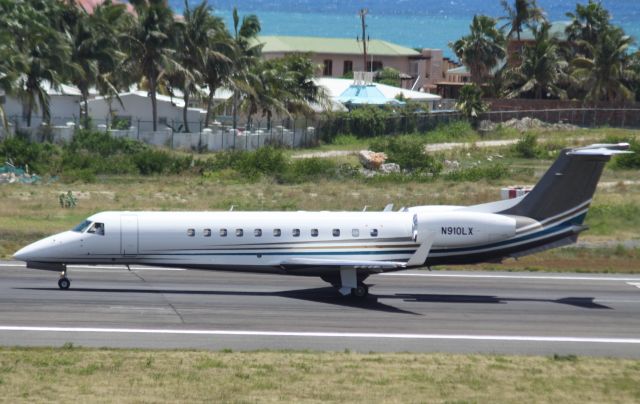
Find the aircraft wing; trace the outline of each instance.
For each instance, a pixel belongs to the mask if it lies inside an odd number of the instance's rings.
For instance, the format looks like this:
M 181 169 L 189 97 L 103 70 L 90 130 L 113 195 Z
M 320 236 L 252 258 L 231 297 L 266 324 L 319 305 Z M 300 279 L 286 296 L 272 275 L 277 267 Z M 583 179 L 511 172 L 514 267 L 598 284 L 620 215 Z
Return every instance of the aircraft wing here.
M 365 269 L 376 270 L 404 268 L 419 266 L 424 265 L 429 253 L 435 237 L 435 233 L 431 232 L 425 232 L 420 235 L 425 239 L 407 262 L 389 261 L 357 260 L 347 260 L 332 258 L 325 259 L 319 258 L 291 258 L 279 263 L 283 267 L 306 266 L 335 267 L 336 269 L 345 268 Z
M 292 258 L 284 261 L 280 264 L 282 267 L 305 266 L 334 267 L 337 269 L 348 267 L 360 269 L 364 269 L 379 270 L 386 269 L 403 268 L 407 266 L 405 262 L 385 261 L 361 260 L 324 259 L 309 258 Z

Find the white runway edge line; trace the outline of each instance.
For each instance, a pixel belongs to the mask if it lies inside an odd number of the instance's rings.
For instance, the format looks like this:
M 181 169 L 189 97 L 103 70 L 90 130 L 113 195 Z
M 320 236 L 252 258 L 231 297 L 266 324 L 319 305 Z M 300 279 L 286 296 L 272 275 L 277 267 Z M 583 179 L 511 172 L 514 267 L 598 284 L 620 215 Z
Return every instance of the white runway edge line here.
M 557 336 L 516 336 L 494 335 L 468 335 L 446 334 L 412 334 L 390 333 L 352 333 L 330 332 L 305 332 L 283 331 L 255 331 L 233 330 L 184 330 L 150 329 L 106 328 L 51 327 L 21 326 L 0 326 L 0 332 L 5 331 L 19 332 L 23 331 L 36 332 L 113 333 L 133 334 L 137 333 L 144 334 L 187 335 L 226 336 L 257 336 L 292 337 L 351 338 L 396 339 L 441 340 L 467 340 L 490 341 L 537 342 L 568 343 L 598 343 L 621 344 L 640 344 L 640 338 L 575 337 Z
M 615 277 L 601 276 L 569 276 L 561 275 L 555 276 L 551 275 L 547 276 L 543 275 L 521 275 L 515 274 L 511 275 L 493 274 L 458 274 L 436 273 L 426 273 L 422 274 L 418 273 L 407 273 L 392 272 L 388 273 L 376 274 L 382 276 L 394 276 L 417 277 L 438 277 L 461 278 L 515 279 L 546 280 L 567 280 L 571 281 L 575 280 L 592 281 L 618 281 L 627 282 L 632 281 L 640 282 L 640 278 Z

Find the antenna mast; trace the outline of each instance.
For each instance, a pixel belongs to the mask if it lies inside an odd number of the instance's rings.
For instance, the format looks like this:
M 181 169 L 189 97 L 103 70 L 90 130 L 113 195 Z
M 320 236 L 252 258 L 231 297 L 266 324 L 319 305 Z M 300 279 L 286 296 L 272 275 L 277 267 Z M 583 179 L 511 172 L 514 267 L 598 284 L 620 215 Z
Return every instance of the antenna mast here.
M 366 67 L 367 59 L 367 45 L 366 28 L 366 24 L 365 20 L 369 10 L 366 8 L 364 8 L 360 10 L 359 14 L 361 18 L 362 31 L 363 53 L 363 71 L 367 71 Z

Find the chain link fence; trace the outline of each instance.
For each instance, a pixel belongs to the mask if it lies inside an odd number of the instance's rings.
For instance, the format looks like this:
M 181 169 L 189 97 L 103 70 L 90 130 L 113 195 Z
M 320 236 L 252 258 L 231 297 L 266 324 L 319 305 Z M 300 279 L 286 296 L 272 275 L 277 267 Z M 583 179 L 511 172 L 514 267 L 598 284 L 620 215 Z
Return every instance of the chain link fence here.
M 232 128 L 228 119 L 205 128 L 203 121 L 189 122 L 191 133 L 184 133 L 184 123 L 180 121 L 158 122 L 159 130 L 153 131 L 152 122 L 140 120 L 114 121 L 90 119 L 90 127 L 107 132 L 116 137 L 125 137 L 158 146 L 195 151 L 211 151 L 231 149 L 252 150 L 268 145 L 296 148 L 317 146 L 321 141 L 329 142 L 339 135 L 354 135 L 360 137 L 368 137 L 409 133 L 426 133 L 441 125 L 466 119 L 458 111 L 440 110 L 426 113 L 387 113 L 379 116 L 355 118 L 353 114 L 341 114 L 334 116 L 325 116 L 315 119 L 301 118 L 272 121 L 254 120 L 236 129 Z M 482 114 L 479 119 L 503 124 L 513 119 L 534 118 L 547 123 L 569 124 L 587 128 L 599 127 L 640 128 L 640 108 L 562 108 L 558 109 L 538 109 L 499 111 L 489 111 Z M 50 125 L 43 125 L 39 119 L 34 117 L 30 128 L 21 117 L 12 116 L 8 118 L 9 128 L 0 128 L 0 138 L 13 135 L 19 131 L 34 141 L 70 142 L 76 129 L 83 126 L 80 117 L 52 117 Z

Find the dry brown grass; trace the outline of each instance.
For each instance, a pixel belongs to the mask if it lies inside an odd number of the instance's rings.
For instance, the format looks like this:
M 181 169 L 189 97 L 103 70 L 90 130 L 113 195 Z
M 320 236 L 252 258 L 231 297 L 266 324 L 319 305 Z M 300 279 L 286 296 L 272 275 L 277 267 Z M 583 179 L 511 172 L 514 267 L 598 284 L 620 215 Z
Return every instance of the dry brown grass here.
M 563 357 L 545 357 L 431 354 L 373 354 L 294 352 L 251 352 L 159 351 L 40 348 L 36 349 L 0 348 L 0 391 L 4 402 L 316 402 L 557 402 L 570 403 L 637 402 L 640 398 L 640 360 Z

